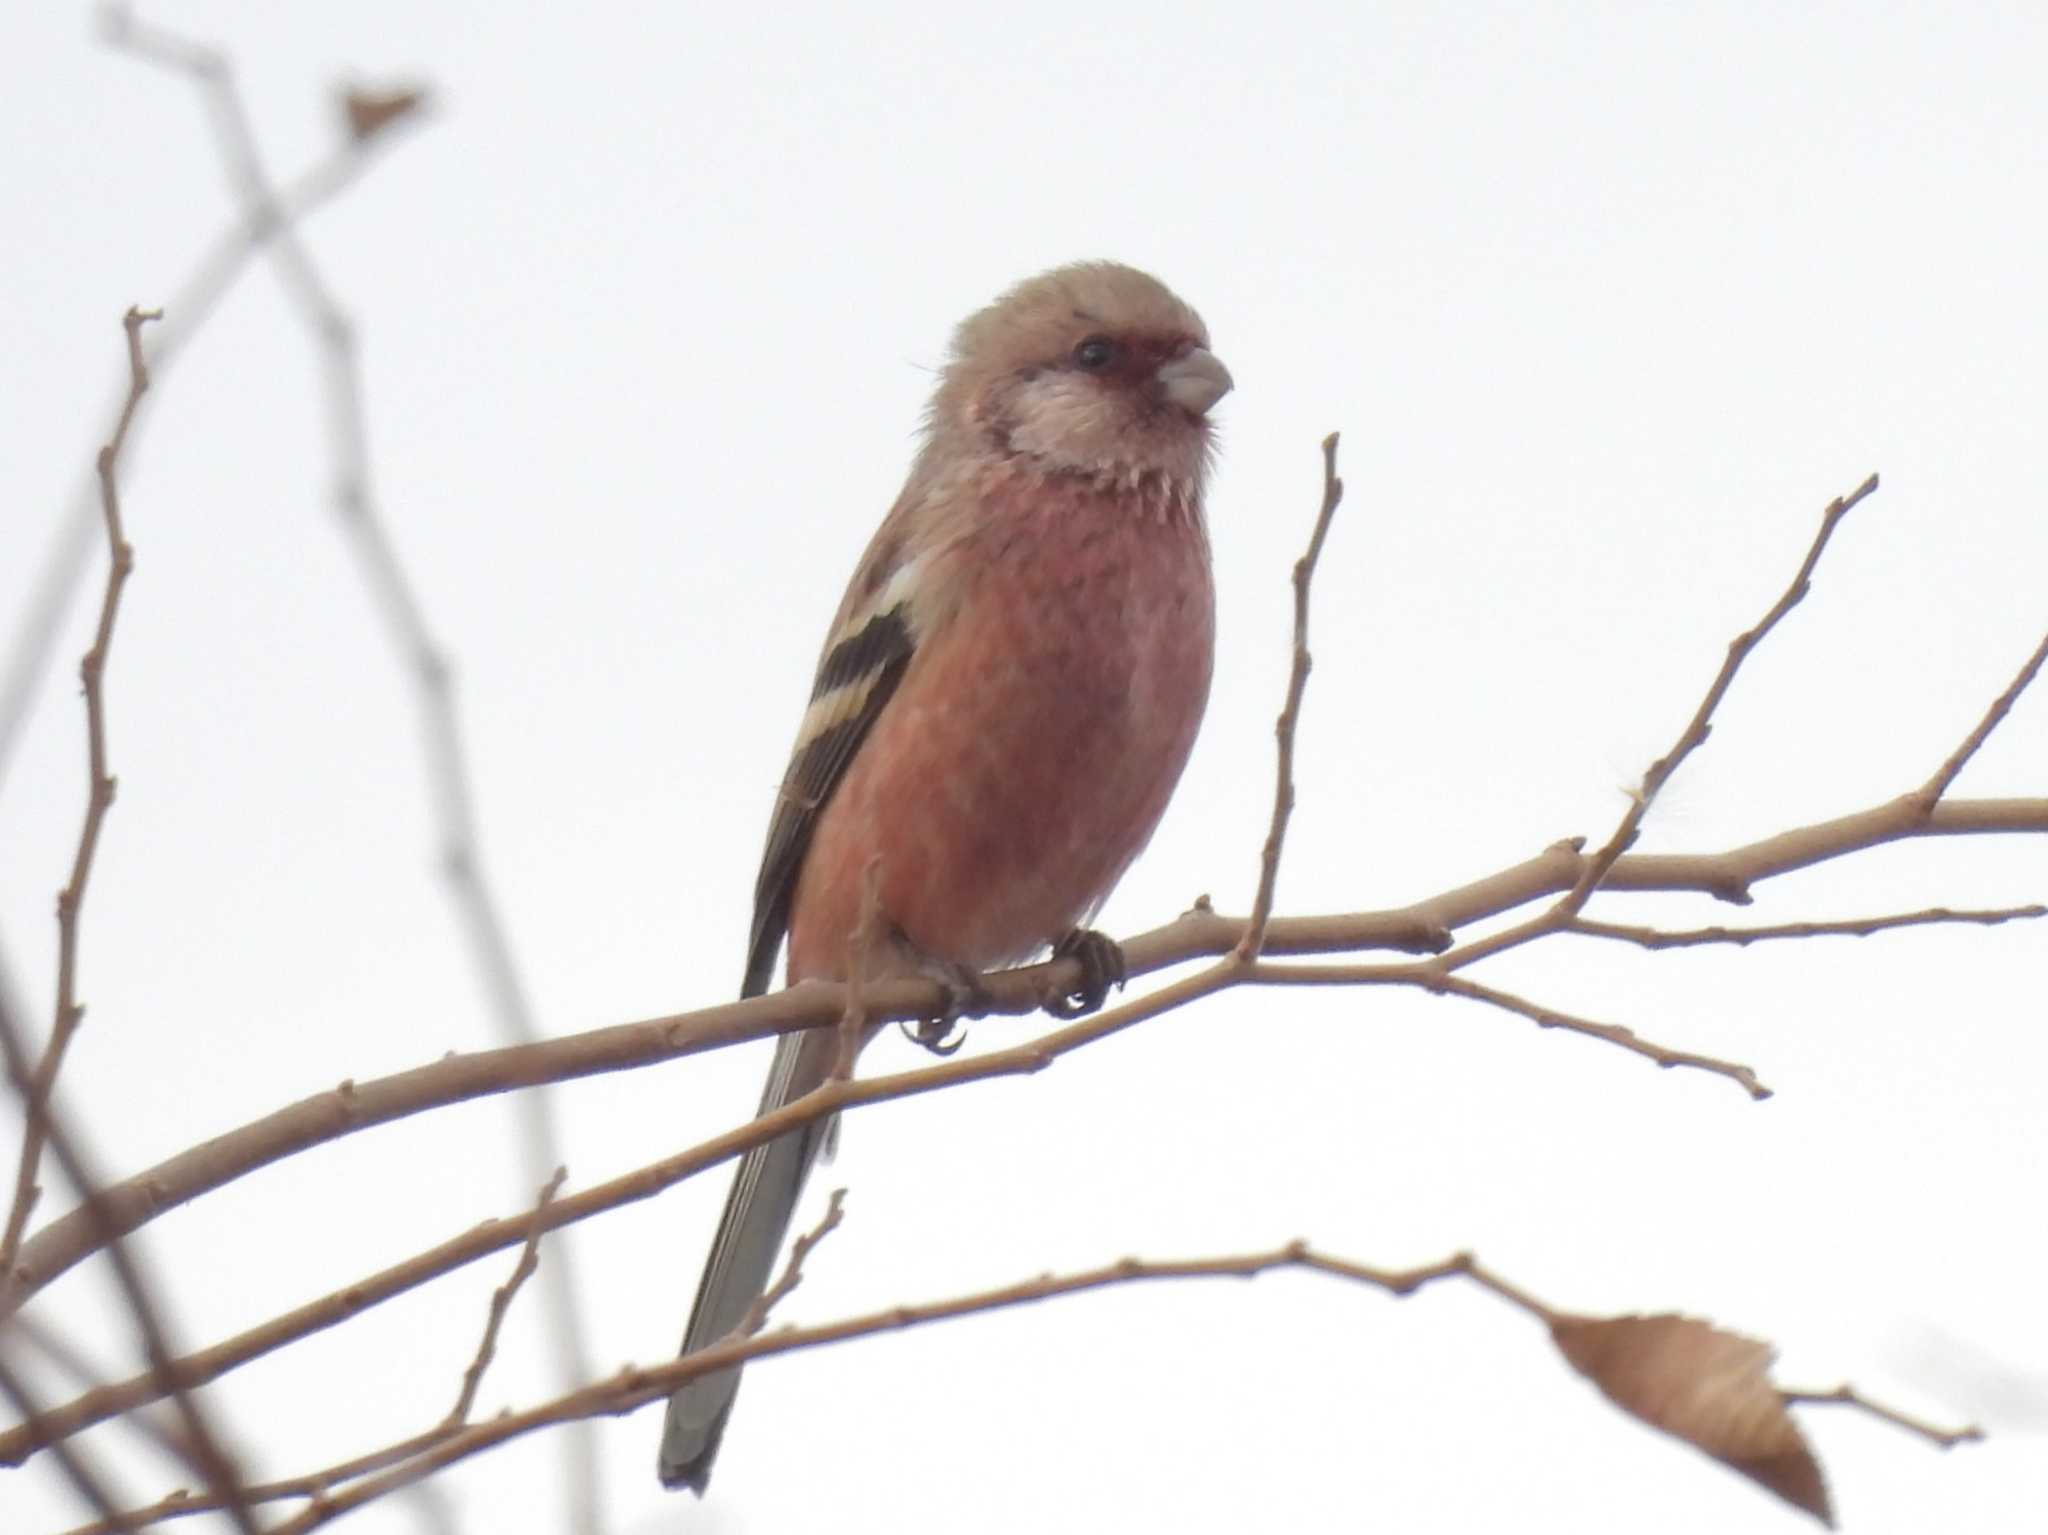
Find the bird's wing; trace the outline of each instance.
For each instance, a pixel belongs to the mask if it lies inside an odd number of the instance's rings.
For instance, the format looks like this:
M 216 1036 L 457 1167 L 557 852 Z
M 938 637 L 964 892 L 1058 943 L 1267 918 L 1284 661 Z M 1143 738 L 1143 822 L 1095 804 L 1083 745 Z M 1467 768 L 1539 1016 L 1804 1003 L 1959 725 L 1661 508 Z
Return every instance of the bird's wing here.
M 861 744 L 898 685 L 914 651 L 918 637 L 912 602 L 915 586 L 915 566 L 903 559 L 903 543 L 891 516 L 860 565 L 820 661 L 807 710 L 777 798 L 758 875 L 742 997 L 767 990 L 778 950 L 786 932 L 794 889 L 813 830 Z

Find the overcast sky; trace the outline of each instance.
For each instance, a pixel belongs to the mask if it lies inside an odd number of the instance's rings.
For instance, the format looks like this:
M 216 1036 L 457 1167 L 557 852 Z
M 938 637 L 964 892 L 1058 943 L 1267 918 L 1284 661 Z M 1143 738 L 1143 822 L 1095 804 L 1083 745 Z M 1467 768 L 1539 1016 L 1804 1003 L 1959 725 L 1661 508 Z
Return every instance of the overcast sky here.
M 1265 830 L 1292 564 L 1314 516 L 1322 434 L 1340 429 L 1350 493 L 1323 562 L 1284 913 L 1399 906 L 1615 824 L 1626 787 L 1674 739 L 1725 650 L 1785 586 L 1830 498 L 1884 475 L 1645 828 L 1645 849 L 1708 852 L 1881 802 L 1926 780 L 2048 628 L 2043 459 L 2048 18 L 2034 6 L 1510 6 L 520 7 L 363 1 L 346 7 L 181 6 L 162 14 L 232 52 L 270 171 L 286 179 L 328 152 L 339 80 L 430 84 L 436 109 L 304 233 L 360 339 L 374 498 L 458 683 L 485 861 L 543 1032 L 556 1034 L 723 1001 L 736 988 L 760 834 L 832 604 L 902 475 L 951 324 L 1021 276 L 1081 256 L 1145 266 L 1200 309 L 1234 377 L 1210 505 L 1220 604 L 1218 672 L 1204 733 L 1174 806 L 1101 924 L 1141 932 L 1207 893 L 1242 911 Z M 1467 1247 L 1555 1306 L 1702 1314 L 1778 1344 L 1785 1383 L 1859 1387 L 1994 1438 L 1945 1456 L 1864 1417 L 1804 1412 L 1849 1531 L 2018 1528 L 2048 1505 L 2048 1345 L 2041 1310 L 2045 931 L 2021 924 L 1668 955 L 1552 941 L 1479 977 L 1759 1071 L 1774 1100 L 1458 1003 L 1389 992 L 1237 994 L 1147 1025 L 1039 1075 L 861 1111 L 843 1129 L 847 1216 L 782 1314 L 806 1322 L 1117 1258 L 1250 1250 L 1300 1236 L 1361 1262 L 1408 1264 Z M 81 991 L 91 1010 L 62 1085 L 104 1168 L 123 1175 L 311 1092 L 499 1040 L 444 882 L 413 694 L 335 517 L 317 355 L 272 266 L 258 263 L 163 378 L 126 462 L 136 560 L 108 685 L 116 801 L 87 909 Z M 656 1489 L 654 1411 L 598 1428 L 611 1530 L 1799 1530 L 1804 1518 L 1608 1408 L 1522 1316 L 1452 1286 L 1406 1300 L 1285 1276 L 1106 1294 L 766 1363 L 752 1371 L 703 1506 Z M 10 644 L 107 429 L 127 305 L 168 302 L 235 206 L 191 82 L 100 46 L 84 9 L 37 5 L 13 16 L 0 142 L 8 225 L 0 642 Z M 512 1105 L 490 1101 L 346 1139 L 157 1220 L 143 1244 L 188 1347 L 211 1343 L 532 1198 Z M 508 1258 L 478 1264 L 210 1390 L 255 1476 L 283 1476 L 410 1433 L 443 1413 Z M 53 895 L 68 869 L 85 783 L 76 675 L 102 576 L 96 550 L 0 779 L 0 948 L 39 1028 L 54 996 Z M 1902 844 L 1770 883 L 1748 913 L 1676 896 L 1600 902 L 1619 920 L 1764 922 L 2048 900 L 2039 838 Z M 597 1368 L 671 1354 L 726 1183 L 721 1170 L 574 1234 Z M 573 1085 L 556 1095 L 572 1189 L 673 1153 L 751 1112 L 767 1047 Z M 466 1465 L 441 1483 L 461 1530 L 563 1528 L 560 1444 L 542 1437 Z M 1956 784 L 1962 797 L 2048 794 L 2048 693 L 2032 695 Z M 35 1304 L 113 1372 L 136 1358 L 103 1278 L 78 1271 Z M 535 1295 L 517 1308 L 481 1410 L 553 1395 Z M 79 1513 L 46 1459 L 0 1480 L 7 1529 L 57 1528 Z M 184 1478 L 116 1432 L 91 1438 L 137 1500 Z M 350 1528 L 423 1529 L 418 1506 L 390 1503 Z M 923 1060 L 899 1039 L 870 1052 L 870 1072 Z M 1025 1024 L 988 1021 L 970 1050 L 1024 1038 Z

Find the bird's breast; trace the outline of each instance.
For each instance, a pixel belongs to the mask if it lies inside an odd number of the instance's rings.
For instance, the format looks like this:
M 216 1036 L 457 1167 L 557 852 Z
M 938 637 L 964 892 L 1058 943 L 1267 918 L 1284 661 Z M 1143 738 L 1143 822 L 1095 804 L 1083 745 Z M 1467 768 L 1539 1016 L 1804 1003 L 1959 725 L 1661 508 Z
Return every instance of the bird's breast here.
M 930 575 L 947 596 L 897 689 L 821 817 L 798 881 L 791 922 L 791 976 L 843 975 L 848 939 L 860 917 L 864 869 L 874 860 L 881 912 L 922 954 L 981 968 L 1023 958 L 1091 915 L 1154 830 L 1189 755 L 1208 694 L 1213 656 L 1213 583 L 1200 513 L 1165 514 L 1156 500 L 1056 482 L 988 496 L 977 518 L 935 553 Z

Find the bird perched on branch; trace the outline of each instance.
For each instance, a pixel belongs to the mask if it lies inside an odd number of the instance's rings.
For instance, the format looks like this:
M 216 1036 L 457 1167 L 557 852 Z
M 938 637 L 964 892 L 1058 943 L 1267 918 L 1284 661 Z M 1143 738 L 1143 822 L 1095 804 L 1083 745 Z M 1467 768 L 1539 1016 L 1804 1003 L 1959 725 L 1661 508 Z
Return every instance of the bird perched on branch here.
M 1213 588 L 1202 496 L 1213 440 L 1207 413 L 1233 385 L 1197 314 L 1154 278 L 1124 265 L 1088 261 L 1028 279 L 959 325 L 907 483 L 859 562 L 828 635 L 769 828 L 757 884 L 743 996 L 764 992 L 786 932 L 789 979 L 847 979 L 850 949 L 861 951 L 866 979 L 928 974 L 969 995 L 981 970 L 1028 959 L 1049 945 L 1082 957 L 1088 984 L 1053 1009 L 1073 1013 L 1097 1006 L 1122 965 L 1112 943 L 1083 929 L 1157 825 L 1192 748 L 1208 693 L 1213 653 Z M 695 1301 L 682 1352 L 716 1344 L 742 1325 L 767 1286 L 804 1182 L 828 1131 L 820 1123 L 752 1149 L 740 1162 Z M 671 1397 L 659 1459 L 664 1484 L 704 1491 L 739 1383 L 737 1366 L 688 1381 Z M 840 1043 L 831 1029 L 783 1035 L 760 1105 L 767 1114 L 826 1081 Z

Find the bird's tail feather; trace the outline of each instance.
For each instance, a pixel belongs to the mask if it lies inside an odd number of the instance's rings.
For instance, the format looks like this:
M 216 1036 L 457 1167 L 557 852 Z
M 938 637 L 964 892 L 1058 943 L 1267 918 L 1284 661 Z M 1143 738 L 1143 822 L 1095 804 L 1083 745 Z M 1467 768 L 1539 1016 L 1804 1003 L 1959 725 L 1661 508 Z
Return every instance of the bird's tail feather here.
M 722 1340 L 737 1328 L 769 1284 L 807 1175 L 828 1133 L 826 1124 L 813 1124 L 752 1149 L 740 1161 L 702 1278 L 681 1350 L 683 1356 Z M 686 1382 L 669 1399 L 659 1460 L 660 1479 L 670 1488 L 687 1487 L 703 1493 L 739 1384 L 740 1366 L 733 1366 Z M 814 1029 L 781 1036 L 759 1111 L 764 1114 L 803 1096 L 825 1081 L 838 1043 L 836 1031 Z

